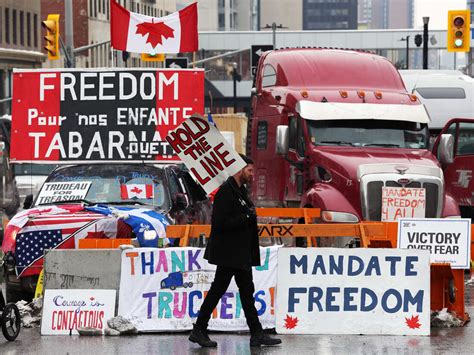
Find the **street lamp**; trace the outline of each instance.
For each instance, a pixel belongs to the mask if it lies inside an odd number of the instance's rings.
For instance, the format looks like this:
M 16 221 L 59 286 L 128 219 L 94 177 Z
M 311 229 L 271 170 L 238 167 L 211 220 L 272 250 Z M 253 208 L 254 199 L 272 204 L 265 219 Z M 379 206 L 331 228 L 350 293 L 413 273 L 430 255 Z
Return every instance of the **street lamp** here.
M 408 35 L 405 37 L 403 37 L 399 40 L 402 41 L 406 41 L 406 69 L 409 69 L 409 40 L 410 36 Z
M 423 17 L 423 69 L 428 69 L 428 42 L 429 38 L 428 33 L 428 29 L 429 17 Z
M 263 29 L 272 29 L 273 35 L 273 49 L 276 49 L 276 29 L 285 29 L 289 27 L 284 27 L 282 24 L 278 25 L 274 22 L 270 25 L 266 24 L 265 27 L 260 28 Z

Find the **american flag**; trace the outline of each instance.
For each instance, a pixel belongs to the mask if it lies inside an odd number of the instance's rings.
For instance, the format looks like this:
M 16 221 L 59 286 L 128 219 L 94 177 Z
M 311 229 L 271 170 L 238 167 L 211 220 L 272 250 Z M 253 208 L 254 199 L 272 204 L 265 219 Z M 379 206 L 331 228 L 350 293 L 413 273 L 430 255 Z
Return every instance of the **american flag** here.
M 18 276 L 26 276 L 38 274 L 43 266 L 43 254 L 45 249 L 51 249 L 55 248 L 66 249 L 74 249 L 76 244 L 75 237 L 84 238 L 92 231 L 97 232 L 99 228 L 94 225 L 95 221 L 104 219 L 103 215 L 84 211 L 79 213 L 56 215 L 51 215 L 45 214 L 37 216 L 29 221 L 24 227 L 20 229 L 17 235 L 15 244 L 16 270 Z M 114 231 L 108 231 L 107 235 L 112 235 Z M 93 225 L 95 228 L 91 229 Z

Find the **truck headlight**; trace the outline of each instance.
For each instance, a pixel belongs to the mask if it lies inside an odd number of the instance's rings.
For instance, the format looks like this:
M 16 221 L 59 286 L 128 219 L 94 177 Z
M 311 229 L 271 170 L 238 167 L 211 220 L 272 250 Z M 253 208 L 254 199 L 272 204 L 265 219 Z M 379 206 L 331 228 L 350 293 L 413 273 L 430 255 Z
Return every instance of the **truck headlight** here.
M 335 223 L 357 223 L 359 222 L 359 218 L 355 215 L 351 213 L 332 211 L 323 211 L 321 215 L 322 218 L 324 222 Z

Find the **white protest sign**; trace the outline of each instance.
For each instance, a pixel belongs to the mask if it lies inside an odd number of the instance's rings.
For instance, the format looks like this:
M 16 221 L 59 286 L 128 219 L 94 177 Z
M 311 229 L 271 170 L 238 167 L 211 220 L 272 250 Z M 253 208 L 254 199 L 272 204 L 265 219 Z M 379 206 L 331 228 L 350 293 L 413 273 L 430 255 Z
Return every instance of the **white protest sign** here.
M 116 297 L 116 290 L 80 289 L 46 289 L 43 301 L 43 310 L 41 322 L 41 335 L 61 335 L 78 334 L 77 327 L 90 327 L 104 330 L 107 326 L 107 320 L 114 317 Z
M 169 133 L 166 139 L 176 153 L 208 194 L 218 188 L 229 176 L 233 175 L 243 168 L 246 164 L 230 144 L 222 135 L 217 128 L 202 117 L 198 115 L 193 115 L 174 130 Z
M 203 258 L 204 249 L 187 247 L 162 249 L 152 248 L 143 248 L 126 250 L 122 251 L 122 259 L 118 314 L 128 319 L 136 326 L 139 331 L 159 331 L 190 330 L 195 322 L 202 303 L 214 279 L 215 266 L 210 264 Z M 254 295 L 256 308 L 263 328 L 275 328 L 274 302 L 277 272 L 277 254 L 279 247 L 274 246 L 266 248 L 261 247 L 260 251 L 262 266 L 252 268 L 255 287 Z M 237 286 L 233 278 L 229 287 L 219 302 L 209 323 L 209 330 L 230 331 L 248 330 Z
M 60 201 L 69 201 L 85 199 L 91 185 L 91 181 L 76 181 L 72 182 L 48 182 L 44 183 L 38 197 L 37 202 L 38 205 L 52 203 Z
M 425 249 L 431 251 L 431 263 L 450 263 L 452 269 L 466 269 L 470 268 L 471 219 L 450 219 L 400 219 L 398 226 L 398 248 L 409 249 Z
M 276 327 L 278 333 L 287 334 L 379 334 L 402 335 L 430 335 L 430 274 L 429 253 L 423 250 L 377 249 L 302 248 L 280 248 L 278 256 L 278 269 Z
M 426 202 L 426 192 L 424 188 L 389 187 L 382 187 L 382 208 L 381 221 L 395 221 L 401 218 L 425 218 Z

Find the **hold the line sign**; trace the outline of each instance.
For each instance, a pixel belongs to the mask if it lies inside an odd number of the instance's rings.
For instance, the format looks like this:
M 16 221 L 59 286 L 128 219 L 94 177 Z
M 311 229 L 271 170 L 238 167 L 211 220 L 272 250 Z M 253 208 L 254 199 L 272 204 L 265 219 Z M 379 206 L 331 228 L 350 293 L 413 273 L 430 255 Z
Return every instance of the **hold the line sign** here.
M 208 194 L 218 188 L 229 176 L 233 175 L 247 165 L 239 155 L 222 135 L 217 128 L 200 115 L 193 115 L 184 122 L 173 131 L 170 132 L 166 139 L 169 144 L 188 168 L 203 188 Z
M 471 219 L 453 219 L 399 219 L 398 242 L 398 248 L 407 249 L 422 249 L 429 250 L 431 255 L 430 259 L 431 263 L 450 263 L 452 269 L 466 269 L 470 267 L 470 263 Z

